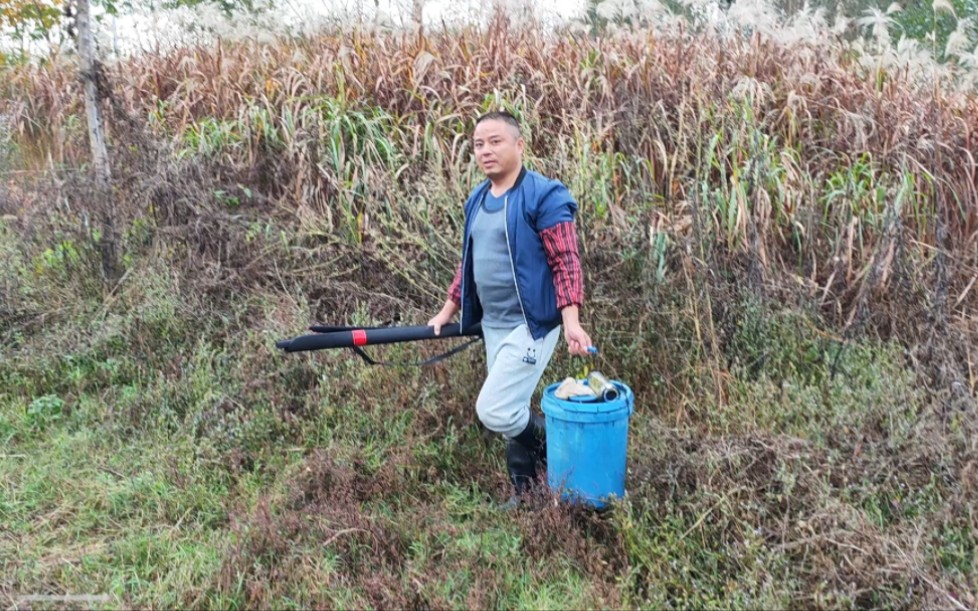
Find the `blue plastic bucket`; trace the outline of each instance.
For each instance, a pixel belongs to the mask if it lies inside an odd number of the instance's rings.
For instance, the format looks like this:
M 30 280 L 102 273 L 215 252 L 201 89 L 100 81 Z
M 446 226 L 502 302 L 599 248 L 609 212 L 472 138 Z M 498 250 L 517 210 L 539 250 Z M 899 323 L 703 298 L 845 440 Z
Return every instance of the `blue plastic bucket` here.
M 604 508 L 612 496 L 623 498 L 626 471 L 627 445 L 629 417 L 634 412 L 634 397 L 630 388 L 621 382 L 613 381 L 620 393 L 616 400 L 606 402 L 596 398 L 581 398 L 559 399 L 554 394 L 560 383 L 549 385 L 543 393 L 542 407 L 546 420 L 548 485 L 555 490 L 559 490 L 563 499 L 585 503 L 597 508 Z

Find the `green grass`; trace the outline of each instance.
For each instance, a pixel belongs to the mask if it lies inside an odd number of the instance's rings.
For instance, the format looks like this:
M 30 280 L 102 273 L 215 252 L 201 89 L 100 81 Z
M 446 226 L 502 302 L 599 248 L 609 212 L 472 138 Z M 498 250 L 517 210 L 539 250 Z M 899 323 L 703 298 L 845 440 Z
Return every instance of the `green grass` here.
M 26 417 L 18 418 L 19 406 L 8 401 L 3 409 L 23 435 L 21 443 L 8 444 L 8 456 L 0 465 L 0 479 L 4 487 L 3 519 L 11 527 L 2 543 L 6 593 L 76 593 L 109 594 L 118 608 L 133 604 L 179 606 L 188 602 L 187 596 L 202 589 L 221 566 L 222 528 L 228 517 L 223 505 L 229 493 L 218 478 L 209 479 L 202 471 L 183 471 L 178 463 L 188 448 L 170 445 L 165 439 L 129 438 L 81 426 L 74 430 L 72 419 L 42 431 L 32 431 Z

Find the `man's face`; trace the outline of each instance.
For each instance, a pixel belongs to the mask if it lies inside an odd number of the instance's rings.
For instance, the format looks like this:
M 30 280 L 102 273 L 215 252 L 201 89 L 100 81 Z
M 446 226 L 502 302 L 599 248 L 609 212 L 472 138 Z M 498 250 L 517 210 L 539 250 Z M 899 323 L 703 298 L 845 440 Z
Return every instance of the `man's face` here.
M 524 148 L 524 140 L 519 136 L 516 128 L 500 120 L 484 120 L 476 126 L 474 133 L 474 150 L 478 165 L 489 178 L 503 177 L 519 168 L 522 164 L 522 155 Z

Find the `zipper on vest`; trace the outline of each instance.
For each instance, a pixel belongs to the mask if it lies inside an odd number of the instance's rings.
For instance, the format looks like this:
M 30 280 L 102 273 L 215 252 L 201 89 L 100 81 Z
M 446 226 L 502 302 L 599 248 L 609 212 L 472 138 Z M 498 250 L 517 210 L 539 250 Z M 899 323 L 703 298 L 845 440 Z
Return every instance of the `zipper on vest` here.
M 511 248 L 508 227 L 508 194 L 504 199 L 504 224 L 507 248 L 511 265 L 512 274 L 522 315 L 528 332 L 532 337 L 532 331 L 529 326 L 519 288 L 515 270 L 515 265 Z
M 461 267 L 460 295 L 459 314 L 459 326 L 460 335 L 463 331 L 464 319 L 465 287 L 465 283 L 466 269 L 465 264 L 466 258 L 469 248 L 470 238 L 466 238 L 463 248 Z M 463 236 L 466 232 L 463 228 Z

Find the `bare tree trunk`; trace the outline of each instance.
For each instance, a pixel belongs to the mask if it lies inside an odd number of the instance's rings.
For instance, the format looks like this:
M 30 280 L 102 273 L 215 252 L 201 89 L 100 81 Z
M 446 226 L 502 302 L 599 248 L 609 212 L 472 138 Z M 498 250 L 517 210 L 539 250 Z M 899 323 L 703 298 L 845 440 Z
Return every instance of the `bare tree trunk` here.
M 100 66 L 96 58 L 96 53 L 89 0 L 76 0 L 77 4 L 76 24 L 78 33 L 78 48 L 81 61 L 81 73 L 90 144 L 95 172 L 97 209 L 100 215 L 102 234 L 99 241 L 103 274 L 106 280 L 113 280 L 118 269 L 113 214 L 110 164 L 105 139 L 105 133 L 100 104 L 99 81 Z
M 423 8 L 426 0 L 413 0 L 412 7 L 412 20 L 414 25 L 419 28 L 423 28 Z

